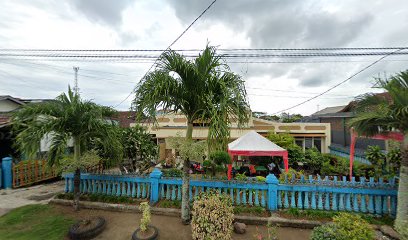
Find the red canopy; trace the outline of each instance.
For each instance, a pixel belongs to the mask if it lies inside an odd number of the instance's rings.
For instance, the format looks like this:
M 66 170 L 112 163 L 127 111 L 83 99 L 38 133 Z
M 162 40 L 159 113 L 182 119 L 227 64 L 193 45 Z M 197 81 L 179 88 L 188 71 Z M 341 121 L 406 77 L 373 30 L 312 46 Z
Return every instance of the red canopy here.
M 283 156 L 285 170 L 287 173 L 288 169 L 288 154 L 287 150 L 280 147 L 274 143 L 254 131 L 251 131 L 243 136 L 228 144 L 228 152 L 233 160 L 235 155 L 248 156 Z M 232 175 L 231 176 L 232 168 L 232 164 L 228 164 L 228 179 L 231 179 Z

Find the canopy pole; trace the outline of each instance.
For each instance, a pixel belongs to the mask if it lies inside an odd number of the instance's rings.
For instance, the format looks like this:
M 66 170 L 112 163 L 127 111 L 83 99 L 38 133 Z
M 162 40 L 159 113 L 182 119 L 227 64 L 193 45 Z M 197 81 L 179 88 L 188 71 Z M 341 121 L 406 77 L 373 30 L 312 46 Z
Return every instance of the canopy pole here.
M 288 162 L 288 152 L 286 151 L 283 155 L 284 164 L 285 170 L 286 174 L 287 173 L 289 169 Z
M 350 178 L 349 180 L 351 181 L 352 179 L 352 175 L 353 165 L 355 150 L 356 137 L 357 137 L 355 132 L 353 128 L 350 129 L 351 134 L 351 138 L 350 151 L 350 158 L 349 162 L 350 168 L 349 172 Z
M 229 164 L 228 165 L 228 173 L 227 171 L 228 180 L 231 180 L 232 178 L 232 164 L 234 160 L 234 156 L 228 149 L 228 154 L 229 154 L 231 159 L 231 163 Z

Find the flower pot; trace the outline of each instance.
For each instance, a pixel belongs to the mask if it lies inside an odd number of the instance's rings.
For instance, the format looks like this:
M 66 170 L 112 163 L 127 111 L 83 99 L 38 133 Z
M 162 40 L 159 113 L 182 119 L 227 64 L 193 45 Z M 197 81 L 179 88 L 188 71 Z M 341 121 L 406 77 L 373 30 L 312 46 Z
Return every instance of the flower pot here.
M 158 229 L 155 227 L 151 225 L 148 225 L 146 232 L 141 232 L 141 229 L 139 228 L 134 232 L 132 236 L 132 240 L 156 240 L 158 237 Z
M 92 217 L 92 218 L 81 220 L 77 222 L 70 227 L 69 232 L 68 234 L 70 239 L 74 240 L 85 239 L 91 239 L 95 237 L 101 233 L 104 229 L 106 225 L 106 220 L 102 217 Z

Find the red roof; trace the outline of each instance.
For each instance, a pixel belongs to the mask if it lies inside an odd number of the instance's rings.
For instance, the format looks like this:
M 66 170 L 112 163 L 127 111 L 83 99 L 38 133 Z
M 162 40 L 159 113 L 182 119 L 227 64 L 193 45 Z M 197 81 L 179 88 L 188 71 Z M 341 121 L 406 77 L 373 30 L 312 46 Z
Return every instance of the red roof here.
M 124 127 L 130 127 L 130 124 L 135 122 L 135 112 L 131 111 L 121 111 L 114 117 L 112 117 L 112 120 L 115 120 L 119 122 L 119 126 Z

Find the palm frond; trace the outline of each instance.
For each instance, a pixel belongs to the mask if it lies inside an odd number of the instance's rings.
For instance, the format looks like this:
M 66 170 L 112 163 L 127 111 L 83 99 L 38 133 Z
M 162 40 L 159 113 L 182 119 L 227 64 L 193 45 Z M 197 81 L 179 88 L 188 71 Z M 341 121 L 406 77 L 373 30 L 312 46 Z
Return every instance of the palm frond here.
M 375 87 L 384 89 L 387 92 L 383 94 L 366 94 L 356 99 L 356 108 L 357 116 L 350 121 L 350 126 L 354 127 L 356 131 L 362 134 L 371 135 L 381 132 L 398 130 L 404 133 L 408 131 L 408 71 L 404 71 L 388 79 L 378 79 Z

